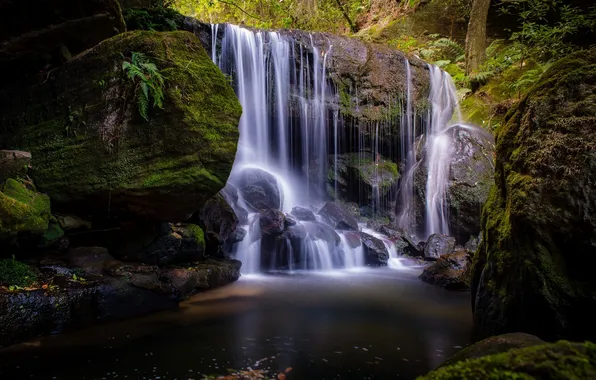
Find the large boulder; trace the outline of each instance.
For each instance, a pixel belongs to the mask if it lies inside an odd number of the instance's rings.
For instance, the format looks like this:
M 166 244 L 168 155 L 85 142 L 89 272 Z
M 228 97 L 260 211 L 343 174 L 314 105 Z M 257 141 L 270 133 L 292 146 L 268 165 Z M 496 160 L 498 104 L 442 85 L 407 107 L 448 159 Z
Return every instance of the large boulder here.
M 480 231 L 481 213 L 482 208 L 487 199 L 491 187 L 493 183 L 494 169 L 494 160 L 495 148 L 493 138 L 491 134 L 479 128 L 467 126 L 456 126 L 450 130 L 453 152 L 449 168 L 449 185 L 446 195 L 449 213 L 449 234 L 455 237 L 458 242 L 462 244 L 469 240 L 471 236 L 478 236 Z
M 113 37 L 86 51 L 47 75 L 47 80 L 30 86 L 6 86 L 0 92 L 0 141 L 5 145 L 26 148 L 33 156 L 31 174 L 40 190 L 48 194 L 57 210 L 73 214 L 128 215 L 150 219 L 176 221 L 185 220 L 225 185 L 235 157 L 241 108 L 227 79 L 212 62 L 195 36 L 186 32 L 129 32 Z M 126 77 L 122 69 L 123 60 L 130 58 L 132 52 L 143 53 L 156 64 L 165 79 L 163 109 L 149 109 L 149 122 L 139 115 L 136 95 L 138 85 Z
M 365 264 L 369 266 L 386 266 L 390 256 L 388 251 L 382 240 L 379 239 L 371 235 L 365 233 L 361 233 L 361 239 L 364 249 L 365 260 Z
M 24 184 L 12 179 L 8 179 L 0 188 L 0 238 L 9 236 L 13 236 L 19 233 L 29 233 L 40 235 L 48 228 L 50 217 L 50 201 L 47 195 L 39 193 L 30 189 Z
M 474 257 L 472 275 L 472 298 L 475 326 L 481 338 L 507 332 L 523 331 L 551 341 L 560 338 L 579 340 L 595 340 L 596 280 L 593 270 L 596 266 L 596 187 L 593 180 L 596 174 L 596 49 L 576 53 L 554 64 L 520 102 L 508 113 L 505 124 L 497 131 L 497 152 L 495 182 L 483 211 L 483 239 Z
M 471 236 L 477 236 L 481 230 L 481 210 L 488 197 L 489 191 L 493 181 L 495 148 L 492 136 L 488 132 L 476 127 L 463 125 L 451 127 L 448 131 L 452 151 L 448 167 L 449 171 L 447 189 L 445 194 L 449 216 L 448 226 L 450 235 L 455 237 L 459 244 L 463 244 L 469 240 Z M 420 159 L 413 176 L 415 194 L 413 208 L 415 227 L 416 231 L 424 231 L 426 217 L 425 212 L 427 180 L 428 179 L 427 156 L 422 148 L 418 153 Z M 424 147 L 424 139 L 422 139 L 418 147 Z
M 455 249 L 455 245 L 456 241 L 455 238 L 446 235 L 438 234 L 432 234 L 429 238 L 424 247 L 424 258 L 430 260 L 437 260 L 440 256 L 453 253 Z
M 422 280 L 428 283 L 443 287 L 449 290 L 465 290 L 469 289 L 469 280 L 467 276 L 469 264 L 471 260 L 470 256 L 466 250 L 460 250 L 453 253 L 440 256 L 436 262 L 425 268 L 423 272 L 419 277 Z
M 382 202 L 392 191 L 396 191 L 399 175 L 397 165 L 388 158 L 380 156 L 373 158 L 372 153 L 364 152 L 360 153 L 350 153 L 342 155 L 331 156 L 329 172 L 327 178 L 327 188 L 329 195 L 333 198 L 364 205 L 374 205 L 378 207 L 383 203 L 384 209 L 376 210 L 383 214 L 394 210 L 390 202 Z
M 0 72 L 0 81 L 4 84 L 20 80 L 26 75 L 30 74 L 45 79 L 49 72 L 75 55 L 115 35 L 127 31 L 118 0 L 90 0 L 83 2 L 76 0 L 22 0 L 20 1 L 0 1 Z
M 291 211 L 291 215 L 295 217 L 297 220 L 302 221 L 316 221 L 316 217 L 313 212 L 310 209 L 302 207 L 296 206 L 297 207 L 293 207 Z
M 439 368 L 418 379 L 421 380 L 449 380 L 472 379 L 484 380 L 495 379 L 591 379 L 596 378 L 596 344 L 588 342 L 584 343 L 572 343 L 565 341 L 554 343 L 512 349 L 506 352 L 491 355 L 456 363 L 451 365 Z
M 357 231 L 359 230 L 358 223 L 354 217 L 345 209 L 338 203 L 334 202 L 328 202 L 318 213 L 323 219 L 323 220 L 334 228 L 340 230 L 350 230 Z
M 256 211 L 260 210 L 277 209 L 282 209 L 283 194 L 275 176 L 264 170 L 256 168 L 245 168 L 237 173 L 233 173 L 231 180 L 238 189 L 238 191 L 242 196 L 245 202 Z

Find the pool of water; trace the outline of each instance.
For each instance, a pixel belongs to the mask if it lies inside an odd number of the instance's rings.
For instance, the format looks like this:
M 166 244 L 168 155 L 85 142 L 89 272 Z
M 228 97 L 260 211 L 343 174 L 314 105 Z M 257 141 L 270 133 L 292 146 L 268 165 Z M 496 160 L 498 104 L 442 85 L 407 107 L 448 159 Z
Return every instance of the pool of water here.
M 225 375 L 228 369 L 262 369 L 274 374 L 287 371 L 287 379 L 411 379 L 427 372 L 469 343 L 472 325 L 469 293 L 453 293 L 421 282 L 417 277 L 419 271 L 412 269 L 398 271 L 384 268 L 350 272 L 273 274 L 260 276 L 244 276 L 237 282 L 223 288 L 197 295 L 181 305 L 180 309 L 130 320 L 96 326 L 36 340 L 0 351 L 0 379 L 202 379 L 206 375 Z

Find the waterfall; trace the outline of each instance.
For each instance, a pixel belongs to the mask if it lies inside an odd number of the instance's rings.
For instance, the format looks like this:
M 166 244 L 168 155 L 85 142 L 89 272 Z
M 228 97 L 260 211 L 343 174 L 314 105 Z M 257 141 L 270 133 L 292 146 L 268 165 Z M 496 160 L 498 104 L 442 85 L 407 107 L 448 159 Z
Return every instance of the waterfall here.
M 449 178 L 449 167 L 453 149 L 450 136 L 446 133 L 449 127 L 449 123 L 455 113 L 457 118 L 456 123 L 461 123 L 461 113 L 457 101 L 456 89 L 450 75 L 435 66 L 429 65 L 430 75 L 430 93 L 431 111 L 428 136 L 426 140 L 427 168 L 426 201 L 426 224 L 425 235 L 429 236 L 434 233 L 449 234 L 446 194 Z
M 287 216 L 294 206 L 301 206 L 315 211 L 323 205 L 324 184 L 329 170 L 329 153 L 337 154 L 339 148 L 338 97 L 326 74 L 326 60 L 332 52 L 332 44 L 322 51 L 311 41 L 310 46 L 298 43 L 277 32 L 253 31 L 238 26 L 227 25 L 212 25 L 212 59 L 224 73 L 230 75 L 243 110 L 239 126 L 240 135 L 237 154 L 229 181 L 231 185 L 239 185 L 248 168 L 260 170 L 273 179 L 281 196 L 280 208 Z M 281 268 L 330 270 L 335 268 L 361 266 L 364 262 L 362 248 L 350 248 L 341 231 L 333 232 L 327 240 L 321 236 L 324 223 L 318 215 L 314 221 L 298 221 L 292 232 L 300 236 L 298 245 L 295 238 L 282 236 L 268 242 L 260 226 L 261 213 L 249 204 L 240 192 L 234 208 L 248 210 L 247 236 L 235 246 L 236 257 L 244 263 L 242 273 L 250 273 Z M 220 42 L 217 35 L 218 28 L 224 28 Z M 328 225 L 326 231 L 333 229 Z M 333 234 L 339 238 L 336 242 Z
M 355 153 L 358 161 L 372 164 L 372 194 L 358 194 L 359 199 L 369 195 L 372 218 L 383 216 L 388 205 L 398 201 L 396 220 L 398 225 L 413 233 L 416 220 L 414 172 L 424 162 L 427 167 L 425 234 L 448 232 L 447 213 L 445 194 L 448 181 L 451 143 L 445 131 L 457 105 L 454 86 L 449 75 L 435 66 L 429 65 L 430 80 L 429 113 L 420 119 L 416 114 L 414 103 L 413 73 L 410 62 L 405 60 L 406 85 L 402 100 L 397 101 L 399 119 L 351 125 L 356 134 L 349 138 L 339 110 L 339 93 L 327 73 L 328 60 L 333 55 L 333 45 L 315 44 L 312 36 L 303 35 L 299 42 L 286 34 L 272 31 L 254 31 L 233 25 L 211 25 L 212 38 L 211 57 L 223 72 L 230 76 L 243 110 L 239 125 L 240 135 L 236 157 L 228 183 L 238 191 L 237 199 L 231 205 L 237 213 L 248 215 L 242 227 L 249 232 L 242 241 L 234 245 L 235 256 L 243 262 L 242 273 L 281 269 L 314 269 L 325 270 L 363 266 L 365 261 L 362 244 L 347 232 L 335 231 L 317 212 L 329 198 L 326 187 L 337 199 L 339 192 L 339 154 Z M 393 149 L 380 142 L 389 135 L 395 124 L 399 125 L 399 144 L 397 148 L 402 175 L 397 200 L 394 190 L 380 189 L 380 160 Z M 265 215 L 264 209 L 274 209 L 284 213 L 284 226 L 268 226 L 260 223 L 275 223 L 275 216 Z M 293 210 L 295 206 L 315 212 L 311 219 L 294 220 Z M 391 266 L 400 267 L 394 243 L 383 239 L 391 256 Z M 416 155 L 422 141 L 424 145 L 423 161 Z M 354 89 L 354 108 L 358 110 L 358 89 Z M 253 196 L 268 207 L 255 206 Z

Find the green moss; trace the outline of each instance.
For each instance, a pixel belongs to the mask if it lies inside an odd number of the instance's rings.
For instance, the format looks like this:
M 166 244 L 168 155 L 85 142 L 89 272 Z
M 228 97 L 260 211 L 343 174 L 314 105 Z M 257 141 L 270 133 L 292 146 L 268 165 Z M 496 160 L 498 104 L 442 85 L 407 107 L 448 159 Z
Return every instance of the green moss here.
M 40 233 L 47 229 L 50 216 L 50 202 L 48 196 L 31 190 L 27 189 L 25 185 L 12 179 L 8 179 L 4 185 L 0 192 L 0 235 L 13 235 L 20 232 L 33 232 Z
M 37 280 L 37 276 L 30 266 L 21 262 L 11 259 L 0 259 L 0 285 L 9 286 L 18 286 L 23 287 L 32 285 Z
M 205 240 L 204 233 L 200 226 L 192 224 L 185 224 L 186 233 L 187 233 L 191 236 L 193 240 L 198 246 L 205 247 Z
M 495 182 L 483 211 L 483 240 L 474 259 L 472 274 L 475 319 L 481 328 L 481 335 L 486 336 L 512 331 L 522 331 L 534 334 L 546 339 L 590 337 L 592 323 L 585 313 L 585 309 L 596 305 L 593 295 L 596 290 L 596 282 L 590 269 L 596 264 L 593 243 L 596 239 L 596 211 L 591 200 L 596 197 L 596 191 L 591 179 L 596 173 L 596 136 L 593 129 L 596 121 L 596 50 L 577 53 L 553 65 L 523 99 L 509 111 L 497 133 L 497 154 Z M 586 101 L 593 106 L 585 107 Z
M 93 212 L 124 212 L 145 213 L 173 220 L 183 219 L 175 206 L 158 210 L 167 200 L 177 196 L 200 207 L 201 203 L 219 191 L 227 181 L 236 153 L 241 107 L 227 79 L 211 61 L 197 37 L 187 32 L 164 32 L 136 31 L 121 34 L 103 42 L 55 72 L 47 83 L 29 88 L 0 90 L 2 120 L 0 139 L 13 146 L 28 150 L 33 154 L 32 176 L 39 187 L 60 205 L 77 204 L 76 211 L 81 212 L 81 205 Z M 132 51 L 143 53 L 154 63 L 165 78 L 166 85 L 163 109 L 150 109 L 148 123 L 137 114 L 134 98 L 135 88 L 122 71 L 122 55 L 129 56 Z
M 590 342 L 582 343 L 573 343 L 561 341 L 556 343 L 513 349 L 507 352 L 461 362 L 435 370 L 425 376 L 419 377 L 419 380 L 470 380 L 493 379 L 498 380 L 513 379 L 589 379 L 596 378 L 596 345 Z

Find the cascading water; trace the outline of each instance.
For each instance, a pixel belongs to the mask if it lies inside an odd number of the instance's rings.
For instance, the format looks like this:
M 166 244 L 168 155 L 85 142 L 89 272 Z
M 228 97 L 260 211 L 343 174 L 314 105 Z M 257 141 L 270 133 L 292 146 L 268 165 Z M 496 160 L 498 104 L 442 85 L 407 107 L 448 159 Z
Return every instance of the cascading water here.
M 400 187 L 399 212 L 398 225 L 406 230 L 425 235 L 420 237 L 426 238 L 434 233 L 449 234 L 446 194 L 449 181 L 449 167 L 453 151 L 451 137 L 446 133 L 451 125 L 450 122 L 455 114 L 455 123 L 460 125 L 462 118 L 458 104 L 455 86 L 449 74 L 433 65 L 428 65 L 430 80 L 430 89 L 429 100 L 431 107 L 419 134 L 416 133 L 414 119 L 412 114 L 410 100 L 411 83 L 412 77 L 407 63 L 407 86 L 408 90 L 406 110 L 400 134 L 401 148 L 401 157 L 405 170 L 405 174 Z M 414 177 L 420 165 L 426 165 L 425 209 L 424 214 L 425 225 L 423 231 L 415 231 L 414 188 Z M 417 140 L 418 136 L 424 136 L 424 161 L 417 157 L 420 141 Z
M 243 111 L 239 126 L 240 132 L 239 146 L 229 183 L 241 187 L 247 176 L 253 179 L 261 175 L 262 180 L 274 183 L 272 192 L 280 194 L 280 205 L 272 205 L 287 214 L 295 206 L 319 206 L 323 200 L 321 196 L 328 168 L 329 124 L 338 133 L 338 98 L 328 82 L 325 61 L 332 50 L 330 45 L 324 53 L 311 43 L 309 47 L 298 45 L 278 32 L 251 31 L 234 25 L 212 25 L 212 58 L 224 72 L 232 76 Z M 232 206 L 249 210 L 247 226 L 248 234 L 235 248 L 238 257 L 243 263 L 242 273 L 253 273 L 263 270 L 281 268 L 290 269 L 328 269 L 363 265 L 362 249 L 349 248 L 344 239 L 331 242 L 320 237 L 321 221 L 320 215 L 311 221 L 292 221 L 299 226 L 291 226 L 289 236 L 265 242 L 261 228 L 262 211 L 243 198 L 245 193 L 239 191 L 237 203 Z M 218 55 L 218 28 L 224 28 Z M 334 135 L 334 150 L 336 155 L 338 136 Z M 252 190 L 250 183 L 242 189 Z
M 328 269 L 364 266 L 365 260 L 362 244 L 354 244 L 353 237 L 349 244 L 346 232 L 333 230 L 316 211 L 311 218 L 294 220 L 293 207 L 298 206 L 315 211 L 323 205 L 326 197 L 325 184 L 332 173 L 331 193 L 338 194 L 338 158 L 344 126 L 340 122 L 338 93 L 327 75 L 327 60 L 334 49 L 330 43 L 325 49 L 317 48 L 311 37 L 310 44 L 300 43 L 281 33 L 250 30 L 228 24 L 212 26 L 212 59 L 232 79 L 243 110 L 239 126 L 240 136 L 236 158 L 228 183 L 236 187 L 237 200 L 231 203 L 238 214 L 248 214 L 242 227 L 248 231 L 247 236 L 234 246 L 237 257 L 243 262 L 242 273 L 252 273 L 273 269 Z M 380 135 L 390 133 L 392 124 L 398 123 L 400 132 L 399 158 L 405 173 L 400 181 L 398 224 L 411 232 L 413 224 L 414 173 L 420 162 L 416 155 L 420 135 L 425 135 L 425 161 L 428 166 L 428 178 L 426 190 L 426 233 L 447 232 L 445 193 L 449 168 L 450 141 L 444 131 L 457 105 L 454 86 L 449 75 L 436 67 L 429 66 L 431 89 L 429 98 L 432 108 L 419 126 L 413 104 L 413 81 L 410 63 L 405 60 L 407 82 L 405 100 L 397 105 L 402 108 L 401 119 L 361 126 L 356 137 L 358 162 L 373 162 L 371 205 L 373 219 L 390 202 L 394 192 L 380 193 L 378 185 L 381 156 Z M 397 252 L 390 240 L 382 238 L 391 255 L 390 266 L 400 267 Z M 370 136 L 370 145 L 366 146 L 364 134 Z M 334 164 L 329 167 L 330 153 Z M 268 238 L 272 230 L 276 238 Z
M 462 118 L 458 104 L 455 86 L 449 74 L 434 66 L 429 66 L 430 74 L 430 90 L 431 114 L 429 122 L 429 130 L 426 142 L 427 165 L 428 169 L 426 191 L 426 236 L 436 233 L 449 234 L 446 194 L 449 178 L 449 167 L 453 149 L 450 136 L 446 133 L 449 127 L 449 123 L 455 113 L 457 119 L 456 123 L 460 124 Z

